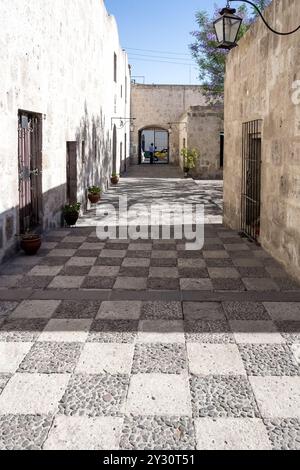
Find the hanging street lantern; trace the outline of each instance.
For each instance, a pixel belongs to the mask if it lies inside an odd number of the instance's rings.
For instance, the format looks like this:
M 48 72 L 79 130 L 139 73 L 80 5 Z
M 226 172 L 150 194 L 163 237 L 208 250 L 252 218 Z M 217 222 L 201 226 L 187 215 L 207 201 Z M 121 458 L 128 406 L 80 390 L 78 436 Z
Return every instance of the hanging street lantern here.
M 218 46 L 216 47 L 229 50 L 237 46 L 237 40 L 240 29 L 242 22 L 242 18 L 236 15 L 236 10 L 229 7 L 224 7 L 220 12 L 220 17 L 214 23 L 215 32 L 217 37 Z
M 241 26 L 242 22 L 242 18 L 236 15 L 236 10 L 231 7 L 231 2 L 242 2 L 247 4 L 251 6 L 255 9 L 265 25 L 271 32 L 277 35 L 283 36 L 287 36 L 295 33 L 300 30 L 300 25 L 295 29 L 291 31 L 287 32 L 281 32 L 276 30 L 269 25 L 259 8 L 252 1 L 248 0 L 227 0 L 227 6 L 220 11 L 220 17 L 213 23 L 218 43 L 217 48 L 220 48 L 230 50 L 237 46 L 237 40 L 238 36 Z

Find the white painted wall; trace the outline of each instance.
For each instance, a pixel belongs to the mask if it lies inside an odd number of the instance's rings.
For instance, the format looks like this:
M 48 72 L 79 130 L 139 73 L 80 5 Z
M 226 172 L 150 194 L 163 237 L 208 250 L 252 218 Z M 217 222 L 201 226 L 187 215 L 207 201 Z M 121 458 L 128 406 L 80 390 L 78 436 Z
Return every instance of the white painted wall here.
M 61 209 L 65 201 L 66 169 L 66 142 L 86 139 L 86 157 L 84 165 L 79 151 L 78 168 L 80 179 L 78 186 L 78 200 L 85 201 L 86 186 L 90 184 L 100 184 L 105 187 L 109 178 L 112 166 L 112 134 L 111 117 L 130 117 L 130 77 L 126 53 L 120 48 L 117 26 L 114 18 L 107 13 L 103 0 L 32 0 L 28 2 L 21 0 L 0 0 L 1 27 L 0 32 L 0 189 L 0 259 L 15 242 L 11 234 L 12 223 L 14 236 L 18 231 L 18 109 L 47 115 L 43 125 L 43 166 L 44 228 L 60 225 Z M 127 157 L 129 153 L 130 128 L 128 123 L 125 129 L 119 130 L 117 142 L 118 154 L 117 168 L 120 168 L 119 153 L 120 143 L 127 131 Z M 114 82 L 113 72 L 114 52 L 118 55 L 118 82 Z M 97 138 L 97 155 L 94 155 L 93 139 Z M 127 77 L 127 102 L 125 102 L 125 77 Z M 124 88 L 121 98 L 121 84 Z M 123 159 L 125 154 L 123 143 Z

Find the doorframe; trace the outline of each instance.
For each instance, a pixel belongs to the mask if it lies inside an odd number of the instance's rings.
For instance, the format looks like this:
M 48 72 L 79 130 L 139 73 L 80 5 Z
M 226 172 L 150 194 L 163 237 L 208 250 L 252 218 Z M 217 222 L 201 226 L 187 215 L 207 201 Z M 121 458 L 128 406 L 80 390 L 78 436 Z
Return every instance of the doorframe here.
M 27 230 L 38 229 L 43 223 L 43 197 L 42 182 L 43 160 L 42 156 L 43 144 L 43 114 L 22 109 L 18 109 L 18 181 L 19 193 L 18 228 L 19 233 L 23 233 Z M 26 129 L 22 127 L 22 116 L 26 116 L 29 122 L 32 119 L 36 120 L 35 127 L 27 130 L 31 135 L 27 149 L 22 148 L 26 144 L 23 133 Z M 22 162 L 28 163 L 28 165 L 21 165 Z M 31 185 L 33 180 L 36 186 Z M 25 154 L 26 150 L 28 153 L 27 158 Z M 21 195 L 25 190 L 25 194 Z
M 261 223 L 261 195 L 262 149 L 262 126 L 263 120 L 256 120 L 243 123 L 242 132 L 242 163 L 241 208 L 241 234 L 254 242 L 259 243 Z
M 167 143 L 168 149 L 168 161 L 166 162 L 158 163 L 158 165 L 166 165 L 170 164 L 170 135 L 169 130 L 159 126 L 147 126 L 139 130 L 138 143 L 139 141 L 138 158 L 138 163 L 143 165 L 144 164 L 148 165 L 148 163 L 142 162 L 142 147 L 141 149 L 142 143 L 142 133 L 145 131 L 154 131 L 154 147 L 155 145 L 155 132 L 157 131 L 166 132 L 166 133 L 168 137 Z

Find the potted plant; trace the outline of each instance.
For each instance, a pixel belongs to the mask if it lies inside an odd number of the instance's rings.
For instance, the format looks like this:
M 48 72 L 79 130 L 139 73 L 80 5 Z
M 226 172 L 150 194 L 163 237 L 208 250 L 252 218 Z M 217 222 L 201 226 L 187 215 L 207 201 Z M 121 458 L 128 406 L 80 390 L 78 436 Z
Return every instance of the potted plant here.
M 28 231 L 24 234 L 21 234 L 21 238 L 20 245 L 23 250 L 26 254 L 30 256 L 34 256 L 37 253 L 41 246 L 42 242 L 41 236 L 38 234 Z
M 101 193 L 102 191 L 100 187 L 94 186 L 92 186 L 88 188 L 88 197 L 89 201 L 93 204 L 95 204 L 99 202 L 101 197 Z
M 111 180 L 111 184 L 116 185 L 119 183 L 119 175 L 116 173 L 112 173 Z
M 67 224 L 67 225 L 72 226 L 76 225 L 76 223 L 79 217 L 80 207 L 81 209 L 81 204 L 79 203 L 75 203 L 73 204 L 69 204 L 64 207 L 63 212 L 64 218 Z
M 184 148 L 181 150 L 181 154 L 183 158 L 183 165 L 185 176 L 187 177 L 191 169 L 195 169 L 197 161 L 198 160 L 200 156 L 197 150 L 193 149 Z

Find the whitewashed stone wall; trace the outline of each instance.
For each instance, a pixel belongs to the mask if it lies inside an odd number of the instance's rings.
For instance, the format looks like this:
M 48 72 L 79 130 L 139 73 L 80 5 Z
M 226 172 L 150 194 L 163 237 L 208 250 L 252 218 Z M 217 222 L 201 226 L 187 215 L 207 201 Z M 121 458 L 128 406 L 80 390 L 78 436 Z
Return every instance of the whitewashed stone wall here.
M 0 0 L 1 27 L 0 32 L 0 127 L 0 259 L 15 247 L 15 236 L 18 232 L 18 110 L 44 114 L 46 118 L 43 122 L 43 194 L 44 228 L 60 225 L 61 221 L 61 209 L 66 199 L 66 141 L 78 141 L 78 200 L 85 204 L 87 185 L 96 184 L 106 187 L 112 168 L 112 117 L 130 117 L 130 76 L 126 53 L 120 48 L 117 26 L 114 18 L 107 13 L 103 0 L 33 0 L 29 2 L 22 0 Z M 123 159 L 129 155 L 130 127 L 128 123 L 125 128 L 117 131 L 117 168 L 123 168 L 124 164 L 120 162 L 120 143 L 123 142 Z M 117 83 L 114 82 L 114 52 L 118 57 Z M 85 159 L 81 154 L 81 140 L 85 140 Z M 127 147 L 125 151 L 125 133 L 127 133 Z
M 279 36 L 271 33 L 259 18 L 239 43 L 238 47 L 229 54 L 226 67 L 225 106 L 225 159 L 224 176 L 225 220 L 228 225 L 236 229 L 240 227 L 242 177 L 242 123 L 262 118 L 262 174 L 261 197 L 261 228 L 260 241 L 265 249 L 281 262 L 296 277 L 300 280 L 300 61 L 299 32 L 290 36 Z M 265 13 L 268 22 L 280 31 L 291 31 L 300 24 L 300 15 L 299 0 L 274 0 Z

